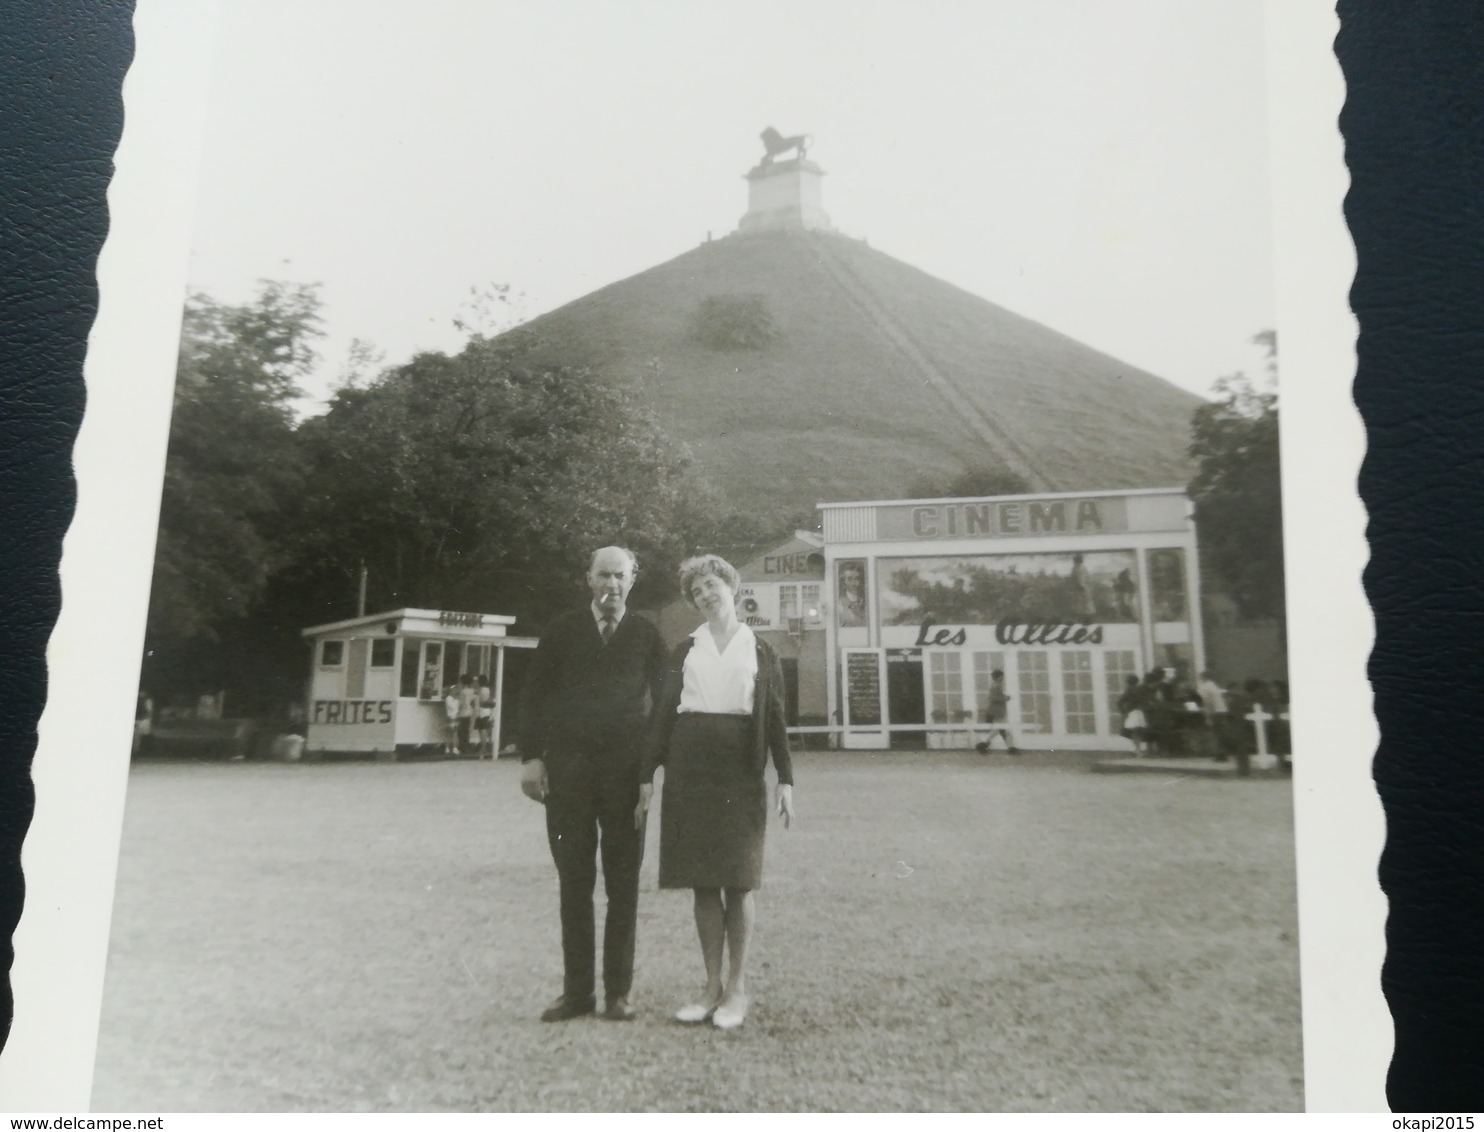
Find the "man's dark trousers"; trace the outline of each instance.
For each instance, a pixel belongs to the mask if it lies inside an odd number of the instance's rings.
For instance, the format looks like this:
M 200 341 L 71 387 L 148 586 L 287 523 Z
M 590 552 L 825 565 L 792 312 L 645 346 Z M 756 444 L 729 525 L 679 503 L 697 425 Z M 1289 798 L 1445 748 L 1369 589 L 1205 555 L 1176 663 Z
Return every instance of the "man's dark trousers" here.
M 595 950 L 594 897 L 598 859 L 601 855 L 607 904 L 603 950 L 603 980 L 607 1001 L 629 995 L 633 977 L 639 874 L 643 844 L 642 832 L 634 827 L 638 798 L 638 761 L 633 738 L 622 737 L 582 750 L 553 751 L 548 760 L 550 792 L 546 800 L 546 817 L 549 842 L 559 876 L 565 998 L 572 1002 L 594 996 Z

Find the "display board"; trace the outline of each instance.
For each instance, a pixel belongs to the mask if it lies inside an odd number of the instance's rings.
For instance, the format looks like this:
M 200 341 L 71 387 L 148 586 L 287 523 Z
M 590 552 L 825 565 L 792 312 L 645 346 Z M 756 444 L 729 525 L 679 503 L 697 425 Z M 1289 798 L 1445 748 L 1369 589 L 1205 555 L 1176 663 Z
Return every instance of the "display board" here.
M 884 648 L 846 648 L 841 650 L 843 673 L 842 701 L 845 730 L 843 738 L 846 749 L 885 749 L 889 744 L 889 735 L 884 726 L 887 716 Z

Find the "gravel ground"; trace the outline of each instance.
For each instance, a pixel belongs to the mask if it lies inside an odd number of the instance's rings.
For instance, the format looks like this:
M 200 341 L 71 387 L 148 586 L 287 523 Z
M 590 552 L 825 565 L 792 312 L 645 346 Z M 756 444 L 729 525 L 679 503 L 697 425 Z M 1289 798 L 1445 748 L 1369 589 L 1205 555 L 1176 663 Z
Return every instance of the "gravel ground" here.
M 701 968 L 687 894 L 655 891 L 657 825 L 653 821 L 642 880 L 635 1002 L 642 1017 L 627 1026 L 588 1019 L 548 1026 L 535 1019 L 561 985 L 556 886 L 540 808 L 520 797 L 513 763 L 352 764 L 138 763 L 131 775 L 92 1104 L 99 1111 L 783 1110 L 1270 1111 L 1303 1106 L 1291 796 L 1288 782 L 1087 774 L 1084 757 L 808 752 L 796 757 L 798 821 L 790 832 L 772 825 L 754 949 L 753 1009 L 739 1034 L 681 1027 L 667 1017 L 700 988 Z

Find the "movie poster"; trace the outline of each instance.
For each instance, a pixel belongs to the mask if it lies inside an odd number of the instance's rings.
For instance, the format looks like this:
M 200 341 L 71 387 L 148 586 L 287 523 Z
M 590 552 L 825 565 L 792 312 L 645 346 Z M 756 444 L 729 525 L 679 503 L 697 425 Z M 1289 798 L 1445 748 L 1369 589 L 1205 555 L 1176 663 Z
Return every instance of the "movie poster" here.
M 1148 564 L 1150 588 L 1150 600 L 1153 611 L 1153 619 L 1157 622 L 1181 622 L 1187 620 L 1185 552 L 1180 548 L 1165 548 L 1148 551 Z
M 847 559 L 837 562 L 837 623 L 840 628 L 852 628 L 863 627 L 867 624 L 868 606 L 865 579 L 867 570 L 863 559 Z
M 882 626 L 918 624 L 925 620 L 948 624 L 1049 623 L 1136 623 L 1139 619 L 1137 560 L 1134 550 L 1072 553 L 1048 553 L 882 559 L 877 562 Z

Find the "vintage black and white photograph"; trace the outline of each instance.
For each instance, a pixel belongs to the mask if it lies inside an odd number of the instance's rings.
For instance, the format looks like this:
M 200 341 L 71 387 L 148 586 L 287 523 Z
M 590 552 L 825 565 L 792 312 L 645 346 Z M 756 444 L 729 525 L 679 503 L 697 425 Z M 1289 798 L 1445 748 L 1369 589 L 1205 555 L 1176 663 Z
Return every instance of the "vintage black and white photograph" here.
M 126 784 L 90 1094 L 96 1111 L 1301 1111 L 1307 1104 L 1294 784 L 1303 780 L 1305 684 L 1289 650 L 1299 615 L 1284 583 L 1289 361 L 1276 284 L 1270 29 L 1262 2 L 680 3 L 222 0 L 209 33 L 179 321 L 129 749 L 109 753 Z

